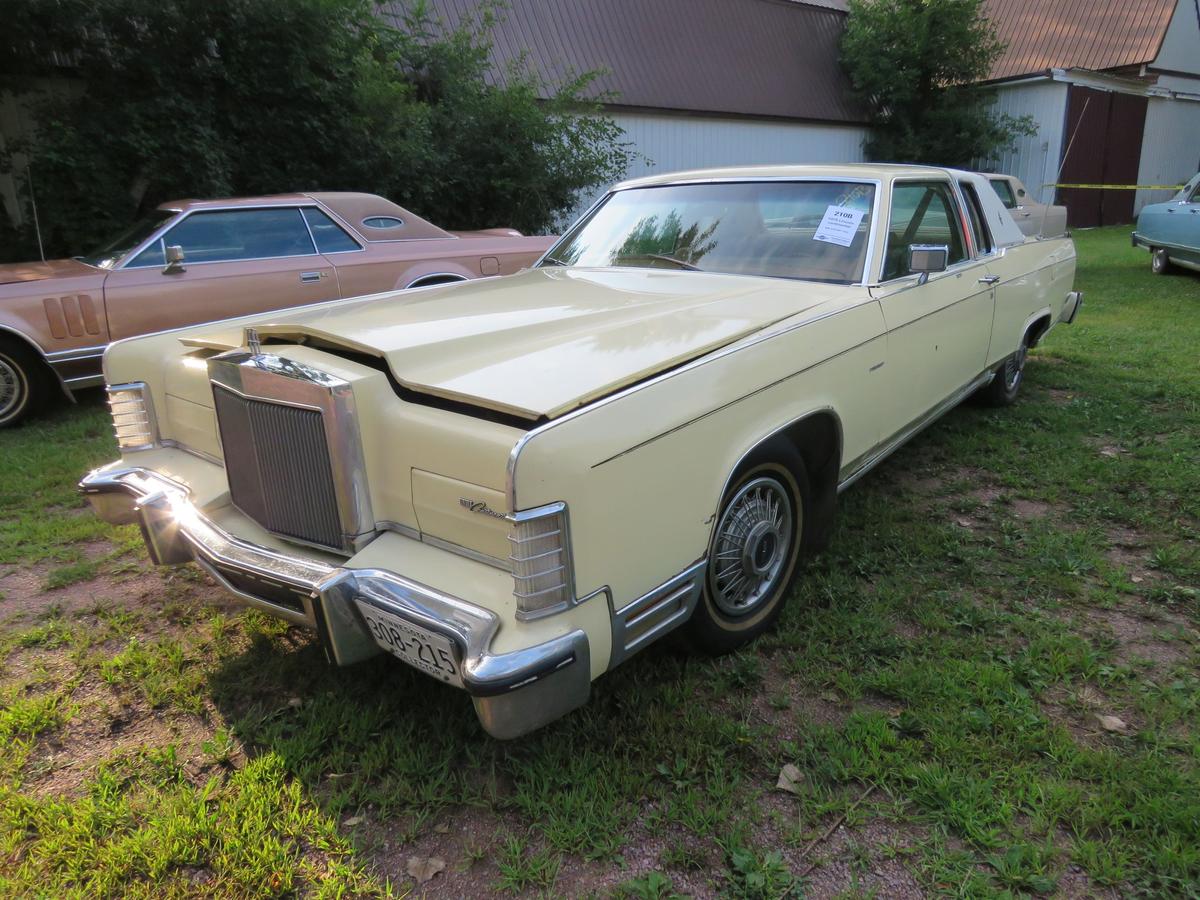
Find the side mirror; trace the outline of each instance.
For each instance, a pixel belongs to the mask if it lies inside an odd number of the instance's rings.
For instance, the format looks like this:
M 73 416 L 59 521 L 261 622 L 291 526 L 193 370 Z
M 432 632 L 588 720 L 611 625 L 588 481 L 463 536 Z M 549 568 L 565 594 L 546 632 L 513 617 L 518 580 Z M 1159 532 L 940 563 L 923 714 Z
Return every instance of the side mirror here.
M 164 253 L 166 265 L 163 270 L 163 274 L 169 274 L 180 273 L 186 271 L 184 266 L 185 254 L 181 245 L 170 245 L 165 247 Z
M 924 284 L 928 279 L 929 274 L 944 271 L 948 268 L 949 250 L 949 245 L 933 245 L 913 244 L 908 247 L 908 268 L 909 274 L 919 274 L 918 284 Z

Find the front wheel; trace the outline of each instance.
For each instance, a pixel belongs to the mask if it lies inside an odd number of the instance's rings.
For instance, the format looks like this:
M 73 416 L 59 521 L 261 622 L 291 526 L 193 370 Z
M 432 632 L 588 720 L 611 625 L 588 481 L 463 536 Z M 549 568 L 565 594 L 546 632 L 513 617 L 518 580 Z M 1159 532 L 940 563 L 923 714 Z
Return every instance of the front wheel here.
M 1166 250 L 1162 248 L 1157 248 L 1151 251 L 1151 268 L 1153 273 L 1161 275 L 1170 273 L 1173 267 L 1169 256 Z
M 0 341 L 0 428 L 6 428 L 17 424 L 37 409 L 44 398 L 45 388 L 42 367 L 36 356 L 26 348 L 12 341 Z
M 744 645 L 771 627 L 782 612 L 799 567 L 810 490 L 802 459 L 791 447 L 781 447 L 767 456 L 758 457 L 743 469 L 723 498 L 710 544 L 708 564 L 701 599 L 689 624 L 692 639 L 701 649 L 711 653 L 725 653 Z

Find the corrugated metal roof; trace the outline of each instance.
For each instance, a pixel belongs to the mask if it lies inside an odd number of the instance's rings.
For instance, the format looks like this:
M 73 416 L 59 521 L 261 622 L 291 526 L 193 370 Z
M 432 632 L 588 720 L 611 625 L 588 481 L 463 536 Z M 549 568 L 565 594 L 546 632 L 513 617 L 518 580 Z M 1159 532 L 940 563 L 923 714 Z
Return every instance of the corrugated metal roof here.
M 553 83 L 571 74 L 598 69 L 609 71 L 595 82 L 595 91 L 615 91 L 617 106 L 859 123 L 866 117 L 849 98 L 847 80 L 838 63 L 838 43 L 846 14 L 819 3 L 784 0 L 509 0 L 492 34 L 492 61 L 497 78 L 503 78 L 507 65 L 525 54 L 536 70 Z M 450 27 L 474 15 L 481 0 L 431 0 L 428 7 Z M 398 4 L 383 4 L 381 14 L 398 24 Z
M 1107 70 L 1149 63 L 1157 56 L 1178 0 L 987 0 L 985 10 L 996 26 L 999 36 L 1008 45 L 1004 54 L 993 68 L 991 79 L 1002 79 L 1043 72 L 1051 68 L 1078 68 L 1092 70 Z

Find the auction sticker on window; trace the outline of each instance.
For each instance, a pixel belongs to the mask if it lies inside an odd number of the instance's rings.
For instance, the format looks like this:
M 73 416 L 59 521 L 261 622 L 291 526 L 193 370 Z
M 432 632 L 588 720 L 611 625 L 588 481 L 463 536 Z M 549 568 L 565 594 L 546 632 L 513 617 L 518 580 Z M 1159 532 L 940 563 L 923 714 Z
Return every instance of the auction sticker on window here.
M 865 211 L 842 206 L 828 206 L 814 235 L 813 240 L 836 244 L 845 247 L 849 247 L 853 241 Z

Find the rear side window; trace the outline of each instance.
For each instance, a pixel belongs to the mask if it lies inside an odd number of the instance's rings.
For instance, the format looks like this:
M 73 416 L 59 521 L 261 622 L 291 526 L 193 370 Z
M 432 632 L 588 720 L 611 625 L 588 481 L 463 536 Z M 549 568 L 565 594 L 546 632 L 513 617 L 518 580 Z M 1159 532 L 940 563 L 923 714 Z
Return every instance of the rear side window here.
M 142 252 L 130 265 L 136 267 L 164 265 L 164 246 L 182 245 L 187 263 L 218 262 L 315 255 L 314 245 L 298 208 L 272 208 L 194 212 L 172 228 L 153 246 Z
M 306 207 L 302 211 L 314 238 L 319 252 L 323 253 L 333 253 L 355 251 L 362 248 L 351 237 L 324 212 L 314 207 Z
M 959 182 L 966 202 L 967 211 L 971 226 L 975 245 L 979 254 L 984 255 L 991 253 L 994 247 L 979 198 L 974 186 L 968 182 Z
M 886 280 L 908 275 L 908 250 L 911 245 L 947 245 L 949 249 L 948 264 L 952 265 L 966 259 L 965 242 L 949 182 L 898 182 L 894 184 L 883 275 Z
M 1010 183 L 1005 179 L 991 179 L 990 183 L 1000 198 L 1005 208 L 1010 210 L 1015 208 L 1017 204 Z

